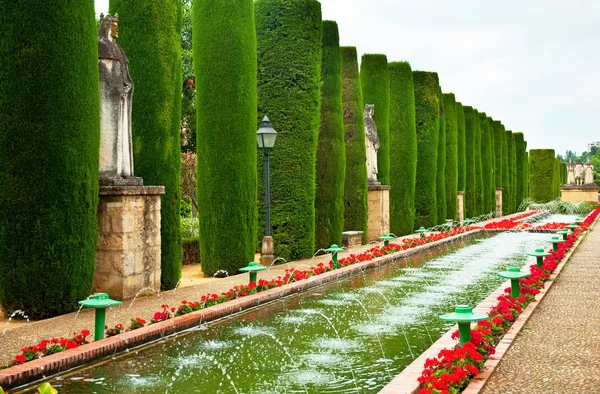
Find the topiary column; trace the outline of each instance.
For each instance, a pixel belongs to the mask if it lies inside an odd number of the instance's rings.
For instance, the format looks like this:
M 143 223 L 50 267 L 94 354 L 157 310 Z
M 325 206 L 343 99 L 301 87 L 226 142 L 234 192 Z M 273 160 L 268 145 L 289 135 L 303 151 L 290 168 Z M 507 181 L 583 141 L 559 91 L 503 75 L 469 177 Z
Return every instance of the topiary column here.
M 196 81 L 197 113 L 197 180 L 200 229 L 200 249 L 203 273 L 213 275 L 218 269 L 233 273 L 254 259 L 256 228 L 257 183 L 256 168 L 257 153 L 256 140 L 256 48 L 253 7 L 253 0 L 232 1 L 227 0 L 218 4 L 207 0 L 196 0 L 193 5 L 193 44 Z
M 446 156 L 446 133 L 445 110 L 442 91 L 438 80 L 439 119 L 438 125 L 439 127 L 438 142 L 437 165 L 436 188 L 437 220 L 437 225 L 445 222 L 447 218 L 446 195 L 445 178 Z
M 255 6 L 258 58 L 258 102 L 259 118 L 267 114 L 278 134 L 276 145 L 271 157 L 271 219 L 275 250 L 275 255 L 290 259 L 312 256 L 314 252 L 315 234 L 315 188 L 317 140 L 320 122 L 320 104 L 322 26 L 320 2 L 314 0 L 257 0 Z M 259 190 L 262 190 L 263 180 L 259 177 Z M 262 174 L 262 163 L 259 163 L 259 174 Z
M 387 59 L 386 55 L 378 54 L 366 54 L 362 56 L 360 74 L 363 102 L 366 104 L 375 104 L 375 109 L 373 118 L 377 127 L 377 132 L 380 144 L 377 154 L 378 174 L 378 181 L 384 185 L 390 185 L 390 158 L 389 125 L 390 85 L 390 79 Z
M 516 176 L 517 172 L 516 167 L 517 166 L 516 161 L 516 146 L 515 141 L 514 134 L 511 133 L 508 142 L 510 151 L 510 160 L 509 164 L 510 168 L 511 190 L 511 202 L 510 200 L 511 208 L 511 213 L 517 212 L 516 200 L 516 196 L 517 180 Z
M 487 214 L 491 213 L 495 211 L 495 193 L 492 154 L 491 137 L 491 131 L 487 115 L 483 112 L 479 114 L 481 134 L 481 154 L 482 166 L 483 208 L 482 213 Z
M 464 192 L 466 188 L 466 179 L 467 173 L 466 158 L 465 117 L 464 113 L 463 106 L 460 102 L 456 102 L 457 135 L 457 142 L 458 150 L 457 148 L 458 158 L 458 190 Z
M 484 190 L 483 179 L 482 164 L 481 135 L 481 129 L 479 119 L 479 112 L 475 109 L 474 109 L 473 136 L 473 145 L 475 180 L 474 207 L 474 211 L 476 216 L 483 214 L 485 209 L 484 204 Z
M 495 188 L 502 188 L 503 164 L 503 141 L 504 127 L 500 121 L 492 121 L 492 129 L 494 141 L 494 151 L 495 159 L 494 172 Z
M 511 155 L 508 143 L 508 136 L 509 131 L 505 130 L 503 134 L 503 205 L 502 203 L 504 216 L 512 213 L 511 208 L 511 192 L 510 159 Z
M 437 224 L 437 193 L 436 188 L 437 176 L 439 127 L 440 115 L 439 117 L 440 105 L 438 93 L 439 80 L 435 72 L 413 71 L 416 115 L 417 155 L 417 173 L 415 189 L 415 206 L 416 210 L 415 227 L 423 226 L 427 228 Z
M 362 98 L 359 74 L 356 47 L 341 47 L 343 87 L 342 96 L 344 112 L 344 121 L 346 152 L 346 176 L 344 198 L 344 230 L 363 231 L 363 243 L 367 243 L 368 199 L 368 190 L 366 160 L 366 152 L 364 122 L 364 107 Z
M 552 149 L 534 149 L 529 152 L 531 162 L 530 163 L 530 185 L 531 197 L 535 202 L 544 203 L 551 201 L 555 198 L 554 184 L 555 160 L 555 151 Z
M 134 97 L 132 107 L 132 131 L 135 175 L 143 178 L 145 185 L 165 185 L 165 194 L 161 198 L 161 289 L 173 289 L 181 278 L 182 252 L 180 214 L 180 140 L 182 77 L 181 46 L 181 0 L 147 0 L 143 2 L 135 0 L 110 0 L 110 13 L 119 13 L 119 43 L 129 58 L 129 70 L 134 83 Z
M 476 175 L 475 170 L 475 132 L 480 128 L 476 127 L 479 123 L 474 110 L 471 106 L 464 106 L 463 110 L 465 122 L 465 152 L 466 160 L 465 164 L 466 170 L 465 193 L 464 200 L 465 217 L 471 217 L 476 216 L 475 195 L 476 197 L 476 183 L 475 179 Z
M 415 190 L 417 155 L 417 147 L 415 115 L 415 101 L 413 75 L 409 62 L 394 62 L 389 64 L 390 82 L 390 114 L 389 118 L 390 132 L 390 231 L 399 236 L 412 233 L 414 229 L 415 211 Z
M 91 293 L 96 254 L 99 159 L 99 122 L 100 102 L 98 66 L 98 34 L 94 15 L 94 2 L 90 0 L 42 3 L 30 0 L 17 2 L 4 1 L 0 8 L 0 170 L 0 303 L 5 314 L 21 308 L 31 318 L 46 318 L 77 309 L 77 301 L 86 298 Z
M 458 130 L 456 112 L 456 103 L 454 93 L 448 93 L 443 95 L 445 113 L 446 135 L 446 155 L 445 178 L 445 193 L 447 212 L 447 218 L 452 219 L 457 219 L 457 209 L 456 198 L 458 190 Z
M 318 139 L 316 162 L 315 229 L 315 240 L 317 248 L 322 248 L 334 244 L 341 245 L 342 239 L 344 207 L 345 151 L 342 97 L 342 74 L 338 27 L 337 23 L 333 21 L 323 21 L 322 56 L 321 79 L 321 121 Z
M 516 193 L 516 203 L 517 211 L 525 197 L 525 162 L 526 144 L 523 133 L 515 133 L 514 136 L 515 141 L 516 161 L 516 187 L 515 191 Z

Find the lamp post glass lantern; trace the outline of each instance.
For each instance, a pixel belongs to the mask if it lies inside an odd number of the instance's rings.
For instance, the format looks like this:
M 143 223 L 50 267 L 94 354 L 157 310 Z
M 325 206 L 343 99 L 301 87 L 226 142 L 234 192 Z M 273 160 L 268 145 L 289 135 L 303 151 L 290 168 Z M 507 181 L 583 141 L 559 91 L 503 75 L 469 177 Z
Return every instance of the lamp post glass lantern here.
M 270 161 L 270 154 L 275 145 L 277 134 L 267 116 L 266 115 L 263 119 L 257 132 L 257 139 L 258 147 L 263 150 L 264 158 L 264 171 L 265 193 L 265 213 L 266 215 L 265 232 L 266 237 L 271 235 L 270 216 L 270 171 L 269 167 Z

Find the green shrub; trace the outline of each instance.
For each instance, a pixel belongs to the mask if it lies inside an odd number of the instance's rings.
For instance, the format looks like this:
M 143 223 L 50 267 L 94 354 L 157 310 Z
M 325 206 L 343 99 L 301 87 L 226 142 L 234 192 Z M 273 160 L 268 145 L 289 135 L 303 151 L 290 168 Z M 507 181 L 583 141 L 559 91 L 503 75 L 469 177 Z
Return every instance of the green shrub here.
M 182 238 L 199 237 L 199 222 L 197 219 L 189 217 L 182 217 L 181 220 L 181 232 Z
M 363 231 L 363 243 L 367 242 L 368 194 L 366 159 L 366 152 L 364 122 L 364 107 L 362 99 L 356 48 L 354 47 L 341 47 L 343 87 L 342 94 L 346 150 L 346 170 L 344 200 L 344 226 L 345 230 Z
M 165 187 L 165 194 L 161 198 L 161 289 L 173 289 L 180 279 L 182 251 L 180 228 L 180 141 L 182 82 L 181 41 L 182 12 L 180 0 L 146 0 L 142 2 L 135 0 L 110 0 L 110 13 L 119 13 L 119 43 L 129 58 L 129 70 L 134 83 L 134 97 L 132 107 L 132 131 L 135 174 L 143 178 L 145 185 L 161 185 Z
M 322 27 L 320 2 L 314 0 L 260 0 L 255 2 L 256 25 L 258 52 L 258 108 L 260 116 L 268 115 L 278 133 L 276 145 L 271 157 L 271 221 L 276 255 L 288 259 L 296 259 L 313 255 L 315 242 L 315 220 L 316 158 L 320 120 L 320 103 Z M 259 174 L 262 174 L 262 158 L 259 158 Z M 259 191 L 265 183 L 259 177 Z M 261 216 L 264 217 L 263 204 L 260 204 Z
M 377 153 L 378 167 L 378 181 L 384 185 L 390 185 L 390 159 L 389 126 L 390 86 L 390 79 L 386 54 L 366 54 L 362 56 L 360 74 L 363 102 L 365 104 L 375 104 L 375 109 L 373 118 L 376 124 L 378 137 L 380 142 L 380 146 Z
M 474 210 L 476 216 L 483 214 L 485 210 L 484 201 L 484 196 L 483 173 L 482 169 L 481 130 L 479 119 L 479 112 L 474 108 L 474 120 L 473 125 L 474 129 L 473 134 L 473 146 L 475 179 Z
M 525 187 L 526 183 L 525 178 L 526 175 L 525 170 L 525 164 L 526 142 L 523 133 L 515 133 L 514 136 L 515 141 L 516 161 L 516 201 L 515 203 L 517 211 L 525 197 Z
M 476 188 L 475 155 L 475 134 L 479 129 L 479 122 L 475 110 L 470 106 L 464 106 L 463 110 L 465 122 L 465 153 L 466 159 L 465 163 L 466 171 L 466 176 L 464 202 L 465 217 L 472 217 L 476 216 Z
M 481 134 L 481 156 L 482 166 L 483 208 L 482 213 L 488 214 L 495 211 L 495 181 L 493 171 L 492 148 L 492 135 L 490 126 L 487 115 L 483 112 L 479 114 Z
M 445 178 L 446 199 L 447 213 L 447 218 L 453 219 L 457 219 L 457 209 L 458 175 L 458 130 L 456 112 L 456 103 L 454 93 L 448 93 L 443 95 L 445 113 L 446 135 L 446 155 Z
M 193 3 L 193 45 L 196 82 L 197 116 L 197 181 L 200 234 L 200 247 L 203 273 L 210 276 L 220 269 L 232 273 L 254 259 L 256 232 L 257 180 L 256 169 L 257 152 L 256 143 L 256 47 L 252 0 L 216 2 L 198 0 Z
M 500 121 L 492 121 L 492 128 L 494 143 L 494 154 L 495 158 L 494 163 L 494 180 L 495 188 L 502 188 L 503 164 L 503 136 L 505 131 L 504 127 Z
M 529 198 L 530 196 L 530 164 L 529 153 L 525 151 L 525 157 L 524 161 L 525 165 L 525 181 L 524 179 L 525 185 L 525 198 Z M 566 173 L 565 176 L 566 178 Z
M 446 156 L 446 133 L 445 110 L 442 91 L 438 81 L 439 116 L 438 125 L 439 130 L 438 137 L 437 167 L 436 184 L 437 224 L 440 224 L 445 222 L 447 218 L 446 195 L 445 178 Z
M 75 310 L 78 300 L 85 299 L 91 293 L 96 254 L 99 158 L 99 110 L 98 41 L 93 2 L 55 1 L 42 4 L 38 1 L 2 1 L 0 8 L 0 158 L 0 303 L 6 313 L 21 308 L 32 318 L 45 318 Z
M 192 200 L 189 198 L 183 198 L 181 199 L 180 208 L 180 216 L 183 218 L 191 218 L 192 216 Z
M 552 149 L 534 149 L 529 152 L 531 161 L 530 174 L 530 196 L 536 203 L 546 203 L 553 200 L 555 197 L 554 185 L 555 161 L 555 151 Z
M 394 62 L 389 64 L 390 80 L 390 113 L 389 117 L 390 133 L 390 231 L 399 236 L 412 233 L 414 229 L 415 213 L 415 189 L 417 158 L 417 143 L 415 117 L 415 97 L 412 71 L 409 62 Z
M 510 214 L 510 193 L 511 189 L 509 169 L 509 161 L 510 153 L 509 155 L 507 132 L 503 125 L 502 130 L 503 130 L 502 141 L 502 179 L 503 191 L 502 204 L 503 214 L 506 215 Z
M 321 96 L 321 119 L 316 160 L 316 170 L 315 221 L 315 240 L 317 248 L 323 248 L 335 243 L 340 245 L 342 241 L 344 210 L 345 150 L 343 117 L 342 94 L 341 56 L 339 46 L 339 36 L 337 23 L 332 21 L 323 21 L 322 56 L 321 79 L 322 77 Z
M 464 192 L 466 189 L 467 167 L 466 162 L 466 158 L 465 117 L 463 106 L 459 101 L 456 104 L 457 134 L 458 150 L 458 190 Z
M 516 167 L 516 147 L 514 135 L 512 132 L 510 132 L 508 142 L 509 146 L 510 158 L 509 164 L 510 168 L 510 174 L 509 172 L 511 183 L 511 189 L 510 212 L 513 213 L 517 211 L 516 200 L 516 196 L 517 180 L 516 176 L 517 172 Z
M 423 226 L 427 228 L 436 225 L 438 216 L 436 194 L 438 142 L 440 115 L 439 117 L 440 105 L 438 93 L 439 80 L 435 72 L 414 71 L 413 75 L 415 98 L 417 146 L 417 175 L 415 187 L 415 206 L 416 210 L 415 227 Z

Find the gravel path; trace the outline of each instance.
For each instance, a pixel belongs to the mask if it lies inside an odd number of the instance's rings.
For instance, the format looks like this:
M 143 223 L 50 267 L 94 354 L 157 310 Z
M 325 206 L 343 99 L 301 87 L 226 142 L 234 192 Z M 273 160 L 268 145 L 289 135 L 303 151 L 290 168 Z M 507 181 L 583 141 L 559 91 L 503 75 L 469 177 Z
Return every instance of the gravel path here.
M 519 393 L 536 394 L 540 393 L 581 394 L 600 393 L 600 290 L 598 279 L 600 275 L 600 230 L 591 230 L 561 273 L 513 345 L 506 354 L 482 391 L 483 394 L 510 394 Z

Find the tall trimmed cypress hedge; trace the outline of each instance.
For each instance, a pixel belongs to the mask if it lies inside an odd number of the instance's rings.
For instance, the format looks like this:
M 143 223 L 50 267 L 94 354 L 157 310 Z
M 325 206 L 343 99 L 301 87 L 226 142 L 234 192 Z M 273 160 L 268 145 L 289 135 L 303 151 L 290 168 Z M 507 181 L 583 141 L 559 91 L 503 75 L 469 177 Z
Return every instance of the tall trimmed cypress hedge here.
M 399 236 L 412 233 L 414 229 L 415 213 L 415 190 L 417 159 L 417 142 L 415 116 L 415 97 L 412 71 L 409 62 L 394 62 L 389 64 L 390 82 L 390 187 L 390 231 Z
M 567 183 L 567 163 L 563 162 L 561 162 L 561 182 L 560 186 L 562 187 L 563 186 Z
M 530 198 L 530 165 L 529 152 L 526 152 L 525 155 L 525 198 Z M 565 176 L 566 178 L 566 173 Z
M 511 213 L 517 212 L 516 197 L 517 182 L 517 178 L 516 147 L 514 133 L 509 136 L 511 137 L 509 141 L 510 148 L 511 160 L 510 164 L 511 168 Z
M 437 198 L 436 190 L 437 180 L 438 148 L 440 112 L 440 105 L 438 93 L 439 80 L 435 72 L 414 71 L 413 75 L 415 98 L 417 146 L 417 173 L 415 189 L 415 206 L 416 210 L 415 227 L 423 226 L 427 228 L 437 224 Z
M 512 138 L 512 132 L 505 129 L 503 139 L 503 186 L 504 189 L 503 194 L 503 213 L 506 215 L 513 213 L 511 203 L 512 196 L 511 155 L 511 149 L 509 143 L 509 134 Z
M 18 2 L 4 1 L 0 8 L 0 171 L 0 303 L 5 313 L 20 309 L 33 318 L 44 318 L 73 311 L 77 306 L 77 301 L 85 298 L 91 293 L 96 254 L 99 157 L 99 105 L 98 43 L 93 1 L 55 1 L 42 6 L 38 1 L 26 0 Z
M 144 178 L 144 185 L 164 185 L 166 194 L 161 197 L 161 289 L 173 289 L 181 278 L 182 250 L 180 216 L 180 137 L 182 78 L 181 41 L 182 11 L 181 0 L 146 0 L 142 2 L 135 0 L 110 0 L 110 13 L 119 13 L 119 43 L 129 58 L 129 70 L 134 83 L 134 97 L 132 107 L 132 132 L 135 175 Z
M 362 93 L 364 104 L 375 104 L 375 109 L 373 118 L 376 124 L 378 137 L 380 142 L 380 146 L 377 154 L 378 164 L 378 181 L 384 185 L 390 185 L 390 159 L 389 126 L 390 86 L 390 80 L 387 57 L 382 54 L 366 54 L 362 56 L 360 74 Z
M 200 249 L 203 272 L 207 275 L 212 275 L 220 269 L 233 273 L 254 259 L 256 231 L 257 178 L 256 173 L 256 46 L 253 7 L 253 0 L 229 1 L 217 3 L 206 0 L 195 0 L 193 6 L 193 42 L 197 105 L 197 148 L 198 152 L 197 175 L 200 230 Z
M 338 26 L 335 21 L 323 21 L 321 83 L 321 119 L 316 160 L 315 231 L 316 248 L 323 248 L 335 243 L 339 245 L 342 241 L 344 207 L 345 153 L 342 96 L 342 73 Z
M 488 214 L 495 211 L 495 187 L 494 189 L 495 180 L 493 174 L 492 145 L 491 147 L 491 131 L 487 115 L 483 113 L 479 113 L 481 133 L 481 157 L 482 163 L 483 209 L 482 213 Z
M 447 218 L 446 193 L 445 180 L 446 154 L 446 133 L 445 110 L 442 91 L 438 81 L 439 118 L 438 124 L 439 128 L 438 141 L 437 168 L 436 183 L 437 224 L 444 223 Z
M 356 47 L 341 47 L 343 84 L 342 93 L 346 150 L 346 176 L 344 198 L 344 229 L 352 231 L 363 231 L 363 242 L 367 243 L 368 205 L 368 189 L 366 163 L 366 152 L 364 122 L 364 108 L 361 91 Z
M 554 184 L 555 162 L 555 151 L 552 149 L 535 149 L 529 151 L 530 157 L 530 184 L 531 198 L 538 203 L 545 203 L 551 201 L 555 198 Z
M 482 140 L 480 123 L 479 118 L 479 112 L 474 108 L 474 120 L 473 125 L 474 129 L 473 134 L 473 144 L 474 162 L 475 180 L 474 207 L 475 215 L 480 215 L 485 212 L 484 199 L 484 190 L 482 166 L 482 157 L 481 140 Z
M 275 250 L 275 255 L 290 259 L 312 256 L 314 252 L 315 232 L 315 189 L 317 141 L 320 122 L 321 45 L 322 35 L 321 4 L 315 0 L 257 0 L 255 6 L 258 58 L 258 106 L 259 118 L 267 114 L 278 134 L 276 145 L 271 156 L 271 219 Z M 259 160 L 259 175 L 262 173 L 262 156 Z M 259 191 L 263 186 L 262 175 L 259 176 Z M 263 204 L 258 204 L 263 218 Z M 223 20 L 229 20 L 224 15 Z
M 475 205 L 476 184 L 475 179 L 475 143 L 474 145 L 475 137 L 474 135 L 476 130 L 475 125 L 476 123 L 478 126 L 478 119 L 475 114 L 474 109 L 470 106 L 464 106 L 463 110 L 465 122 L 465 139 L 466 175 L 465 188 L 464 203 L 465 217 L 471 217 L 476 216 Z
M 446 155 L 445 178 L 447 218 L 453 219 L 457 219 L 457 206 L 456 202 L 458 189 L 458 130 L 456 114 L 456 103 L 454 93 L 448 93 L 443 95 L 445 113 L 446 135 Z
M 502 182 L 503 158 L 502 154 L 503 141 L 504 127 L 500 121 L 492 121 L 492 129 L 494 141 L 494 148 L 495 162 L 494 169 L 494 180 L 495 188 L 502 188 Z
M 463 109 L 463 105 L 459 102 L 456 102 L 457 135 L 458 149 L 458 190 L 465 192 L 466 184 L 467 171 L 466 160 L 466 148 L 465 125 L 465 114 Z
M 516 205 L 517 209 L 518 209 L 525 197 L 525 161 L 526 144 L 523 133 L 518 132 L 514 134 L 516 153 L 516 190 L 515 188 L 516 196 Z

